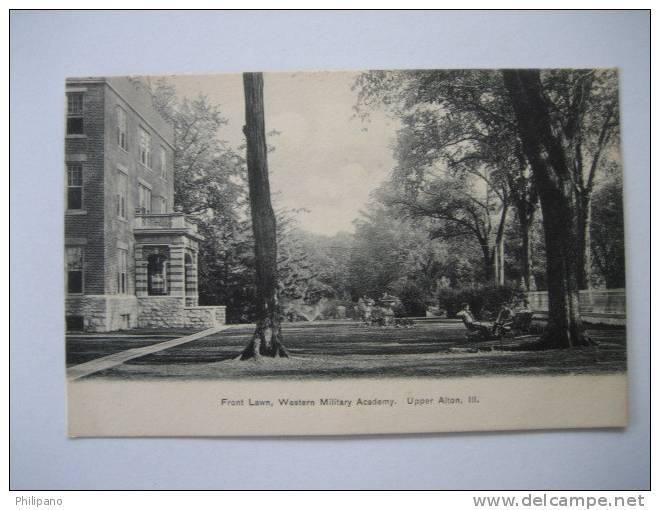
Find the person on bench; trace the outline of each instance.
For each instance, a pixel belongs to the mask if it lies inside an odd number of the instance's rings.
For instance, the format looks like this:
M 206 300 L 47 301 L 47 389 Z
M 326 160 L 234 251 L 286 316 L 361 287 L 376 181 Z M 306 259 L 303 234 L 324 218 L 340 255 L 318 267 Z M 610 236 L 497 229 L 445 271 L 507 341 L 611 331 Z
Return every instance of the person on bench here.
M 533 311 L 530 309 L 528 299 L 524 297 L 522 301 L 518 300 L 513 321 L 512 328 L 519 334 L 524 334 L 529 332 L 533 317 Z
M 475 320 L 468 303 L 464 303 L 461 310 L 455 315 L 461 318 L 465 326 L 472 335 L 468 333 L 468 337 L 473 336 L 480 336 L 484 339 L 490 339 L 493 328 L 493 323 L 489 322 L 483 322 Z

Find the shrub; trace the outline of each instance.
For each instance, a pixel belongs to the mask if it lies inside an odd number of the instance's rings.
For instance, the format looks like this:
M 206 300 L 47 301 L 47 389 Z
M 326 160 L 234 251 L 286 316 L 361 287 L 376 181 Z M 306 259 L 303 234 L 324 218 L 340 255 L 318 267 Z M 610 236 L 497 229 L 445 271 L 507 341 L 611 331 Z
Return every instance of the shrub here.
M 397 317 L 416 317 L 425 316 L 427 306 L 434 303 L 429 301 L 429 294 L 419 282 L 406 278 L 402 278 L 391 286 L 391 290 L 396 297 L 398 297 L 398 302 L 392 307 Z
M 468 303 L 475 317 L 481 319 L 491 319 L 496 317 L 502 305 L 511 303 L 514 298 L 522 298 L 524 295 L 524 290 L 510 285 L 504 285 L 502 286 L 491 284 L 455 289 L 449 288 L 440 290 L 438 297 L 438 303 L 440 308 L 446 310 L 448 317 L 455 317 L 457 313 L 461 310 L 462 304 Z
M 415 317 L 424 316 L 426 312 L 427 302 L 427 296 L 424 290 L 417 285 L 409 281 L 401 290 L 398 295 L 400 299 L 403 310 L 400 310 L 397 316 L 410 316 Z

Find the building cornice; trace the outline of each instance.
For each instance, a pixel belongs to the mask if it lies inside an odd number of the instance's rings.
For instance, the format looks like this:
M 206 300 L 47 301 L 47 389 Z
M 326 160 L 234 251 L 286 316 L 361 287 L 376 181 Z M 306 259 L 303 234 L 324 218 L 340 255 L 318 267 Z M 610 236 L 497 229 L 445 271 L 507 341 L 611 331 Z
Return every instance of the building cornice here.
M 205 239 L 202 235 L 195 232 L 188 228 L 149 228 L 142 227 L 138 228 L 134 228 L 133 233 L 136 239 L 141 236 L 182 236 L 194 239 L 198 241 L 202 241 Z

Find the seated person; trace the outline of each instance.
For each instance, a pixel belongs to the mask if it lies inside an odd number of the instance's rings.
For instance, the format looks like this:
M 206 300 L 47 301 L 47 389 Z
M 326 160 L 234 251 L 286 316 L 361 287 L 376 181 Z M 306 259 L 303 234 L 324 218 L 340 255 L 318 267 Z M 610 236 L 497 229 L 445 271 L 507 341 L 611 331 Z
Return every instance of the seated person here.
M 513 318 L 513 313 L 510 307 L 505 304 L 503 304 L 499 312 L 495 322 L 499 324 L 504 324 L 507 322 L 511 322 Z
M 515 314 L 513 322 L 513 328 L 520 333 L 525 333 L 529 331 L 531 324 L 533 316 L 533 312 L 529 306 L 530 305 L 526 297 L 521 301 L 520 299 L 517 303 L 518 306 L 515 309 Z
M 522 313 L 532 313 L 532 310 L 530 306 L 529 307 L 529 302 L 527 298 L 523 298 L 522 303 L 517 311 L 517 312 Z
M 464 303 L 461 310 L 455 315 L 461 318 L 469 331 L 473 331 L 481 333 L 485 337 L 490 337 L 493 327 L 493 323 L 487 322 L 483 322 L 475 321 L 474 316 L 473 316 L 468 303 Z

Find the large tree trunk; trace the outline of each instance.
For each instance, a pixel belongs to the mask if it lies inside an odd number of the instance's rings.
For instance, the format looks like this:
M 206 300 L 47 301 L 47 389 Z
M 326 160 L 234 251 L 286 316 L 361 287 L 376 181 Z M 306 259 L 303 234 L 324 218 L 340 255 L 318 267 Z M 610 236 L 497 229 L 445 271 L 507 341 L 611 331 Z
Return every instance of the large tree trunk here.
M 527 291 L 535 290 L 535 285 L 532 278 L 532 258 L 530 236 L 531 227 L 533 222 L 534 213 L 527 202 L 516 202 L 516 211 L 519 222 L 521 241 L 521 270 L 524 286 Z
M 577 197 L 577 202 L 578 210 L 577 214 L 578 230 L 578 256 L 579 260 L 578 275 L 578 281 L 579 289 L 583 290 L 591 288 L 592 261 L 591 256 L 591 193 L 585 193 Z
M 482 255 L 483 267 L 485 279 L 489 281 L 491 280 L 496 281 L 496 275 L 497 271 L 496 266 L 496 256 L 494 248 L 492 250 L 488 243 L 484 240 L 480 239 L 480 244 L 482 251 Z
M 499 222 L 496 234 L 494 250 L 495 266 L 495 285 L 504 285 L 505 279 L 505 270 L 504 266 L 505 262 L 504 257 L 504 230 L 509 204 L 505 201 L 504 201 L 500 216 Z
M 256 328 L 252 339 L 241 355 L 241 359 L 257 358 L 261 356 L 274 357 L 287 357 L 287 353 L 281 343 L 282 338 L 278 298 L 276 222 L 270 196 L 263 102 L 263 77 L 261 73 L 244 73 L 243 78 L 245 95 L 246 124 L 244 129 L 247 143 L 247 163 L 252 225 L 254 236 L 256 271 Z
M 521 253 L 522 273 L 524 286 L 527 291 L 533 290 L 532 273 L 532 259 L 531 255 L 530 232 L 531 226 L 526 215 L 519 215 L 520 223 L 521 247 Z
M 519 134 L 527 158 L 531 165 L 534 182 L 540 198 L 544 226 L 547 261 L 547 277 L 549 308 L 549 322 L 542 339 L 548 346 L 564 348 L 592 343 L 584 333 L 579 311 L 577 206 L 565 148 L 553 129 L 538 70 L 507 70 L 503 72 L 504 83 L 509 93 L 517 122 Z
M 543 213 L 547 266 L 547 279 L 549 310 L 548 326 L 545 332 L 545 339 L 552 345 L 563 348 L 581 345 L 589 342 L 584 335 L 579 311 L 578 272 L 579 261 L 576 253 L 577 233 L 574 204 L 567 198 L 573 195 L 568 183 L 562 188 L 546 189 L 539 193 Z
M 492 263 L 492 278 L 495 285 L 497 285 L 499 281 L 500 268 L 499 265 L 500 260 L 499 259 L 499 247 L 496 243 L 493 248 Z
M 495 285 L 504 285 L 504 244 L 503 239 L 498 239 L 492 249 L 492 257 L 490 263 L 490 273 L 492 276 L 492 280 Z
M 505 284 L 505 269 L 504 264 L 505 266 L 504 253 L 504 240 L 500 239 L 497 245 L 497 256 L 499 261 L 498 264 L 497 284 L 501 286 Z

